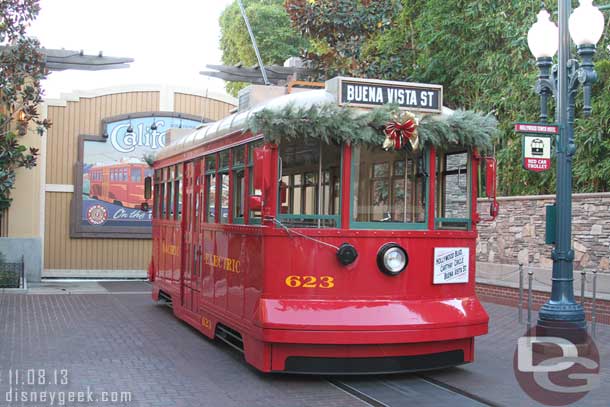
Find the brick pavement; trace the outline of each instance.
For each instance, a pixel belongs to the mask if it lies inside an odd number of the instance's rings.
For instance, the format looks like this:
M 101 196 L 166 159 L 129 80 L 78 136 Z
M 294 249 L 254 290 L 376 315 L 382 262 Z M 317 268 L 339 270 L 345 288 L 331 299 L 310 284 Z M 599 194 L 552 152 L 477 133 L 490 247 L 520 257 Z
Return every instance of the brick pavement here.
M 518 338 L 526 332 L 526 324 L 518 324 L 518 312 L 516 308 L 492 303 L 483 303 L 490 316 L 489 334 L 477 338 L 475 344 L 475 362 L 471 364 L 426 374 L 430 377 L 497 403 L 504 406 L 542 406 L 530 399 L 526 394 L 522 392 L 513 374 L 513 357 Z M 598 324 L 595 342 L 600 353 L 601 377 L 602 387 L 593 390 L 579 402 L 578 406 L 608 407 L 610 403 L 610 387 L 606 385 L 610 380 L 610 327 L 603 324 Z M 532 321 L 536 322 L 537 314 L 533 312 Z M 526 311 L 523 315 L 524 323 L 527 318 Z
M 8 389 L 8 369 L 44 369 L 48 372 L 58 369 L 69 369 L 70 383 L 66 386 L 23 386 L 25 390 L 48 391 L 83 390 L 88 384 L 95 391 L 127 391 L 133 393 L 133 402 L 115 405 L 164 407 L 179 406 L 247 407 L 268 406 L 359 406 L 358 401 L 319 378 L 281 375 L 264 375 L 247 366 L 239 355 L 222 344 L 210 340 L 175 318 L 169 308 L 152 303 L 147 292 L 137 294 L 133 284 L 121 285 L 114 289 L 111 284 L 86 294 L 45 294 L 26 294 L 0 293 L 0 406 L 32 406 L 36 404 L 5 403 L 5 393 Z M 489 334 L 476 340 L 476 361 L 469 365 L 426 374 L 435 379 L 501 405 L 536 405 L 520 390 L 512 373 L 512 357 L 517 338 L 525 331 L 525 326 L 518 326 L 516 308 L 486 303 L 491 319 Z M 610 364 L 610 326 L 598 325 L 597 341 L 602 361 L 602 383 L 609 383 L 608 368 Z M 610 387 L 603 386 L 592 392 L 578 404 L 586 406 L 609 406 Z M 411 375 L 397 375 L 386 379 L 390 381 L 406 381 Z
M 69 385 L 21 386 L 24 391 L 80 391 L 89 386 L 95 391 L 121 391 L 132 392 L 134 402 L 114 405 L 157 407 L 191 407 L 284 406 L 291 407 L 320 406 L 355 406 L 362 405 L 355 399 L 319 378 L 263 375 L 248 367 L 236 353 L 227 349 L 224 345 L 211 341 L 175 318 L 169 308 L 151 303 L 149 294 L 87 295 L 29 295 L 0 293 L 0 406 L 30 406 L 43 404 L 7 403 L 5 395 L 8 390 L 8 369 L 45 369 L 48 377 L 57 369 L 69 369 Z

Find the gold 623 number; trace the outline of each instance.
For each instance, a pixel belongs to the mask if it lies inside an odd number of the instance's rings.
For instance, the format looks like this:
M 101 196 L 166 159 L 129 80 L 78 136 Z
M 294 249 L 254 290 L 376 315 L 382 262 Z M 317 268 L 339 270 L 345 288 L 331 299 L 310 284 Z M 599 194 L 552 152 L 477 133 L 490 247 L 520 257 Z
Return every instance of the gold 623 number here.
M 304 276 L 290 275 L 285 279 L 285 283 L 288 287 L 293 288 L 320 288 L 327 289 L 335 287 L 334 278 L 330 276 L 322 276 L 318 277 L 312 276 Z

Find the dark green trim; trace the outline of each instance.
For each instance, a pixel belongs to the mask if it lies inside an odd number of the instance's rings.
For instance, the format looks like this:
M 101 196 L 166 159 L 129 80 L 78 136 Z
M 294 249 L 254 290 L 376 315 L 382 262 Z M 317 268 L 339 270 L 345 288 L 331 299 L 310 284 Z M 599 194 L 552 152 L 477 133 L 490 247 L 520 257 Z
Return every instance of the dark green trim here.
M 287 219 L 308 219 L 315 220 L 319 219 L 324 220 L 333 220 L 341 217 L 338 215 L 310 215 L 288 214 L 279 214 L 280 218 Z
M 472 220 L 465 218 L 435 218 L 435 230 L 466 230 L 470 231 L 472 228 Z M 458 228 L 444 227 L 440 226 L 441 223 L 452 224 L 461 224 L 466 223 L 466 229 L 461 228 L 457 229 Z

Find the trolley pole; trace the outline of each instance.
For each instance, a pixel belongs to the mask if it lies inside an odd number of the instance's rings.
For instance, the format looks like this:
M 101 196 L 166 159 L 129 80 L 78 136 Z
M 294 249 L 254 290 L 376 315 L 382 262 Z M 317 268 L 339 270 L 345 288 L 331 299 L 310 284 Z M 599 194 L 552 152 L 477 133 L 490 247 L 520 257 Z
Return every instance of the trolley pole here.
M 261 72 L 262 77 L 265 85 L 270 86 L 268 85 L 272 85 L 268 79 L 267 73 L 257 44 L 256 39 L 252 29 L 243 4 L 241 0 L 237 0 L 242 16 L 244 20 L 255 52 Z

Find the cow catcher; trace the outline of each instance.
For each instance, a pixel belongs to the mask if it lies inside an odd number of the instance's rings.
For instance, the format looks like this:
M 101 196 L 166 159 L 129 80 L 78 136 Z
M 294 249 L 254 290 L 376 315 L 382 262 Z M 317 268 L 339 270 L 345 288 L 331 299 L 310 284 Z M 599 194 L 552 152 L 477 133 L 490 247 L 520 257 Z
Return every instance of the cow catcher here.
M 443 109 L 441 86 L 335 77 L 322 89 L 289 94 L 199 128 L 170 144 L 159 153 L 154 164 L 154 178 L 145 180 L 147 193 L 153 193 L 153 255 L 149 270 L 154 300 L 172 301 L 175 314 L 211 338 L 218 338 L 243 351 L 247 362 L 264 372 L 321 373 L 387 373 L 439 368 L 470 362 L 474 360 L 474 337 L 487 333 L 488 316 L 475 295 L 475 263 L 476 225 L 481 219 L 476 204 L 480 185 L 487 184 L 486 193 L 490 201 L 490 220 L 499 211 L 495 199 L 495 161 L 480 154 L 491 149 L 491 138 L 496 130 L 496 119 L 472 112 Z

